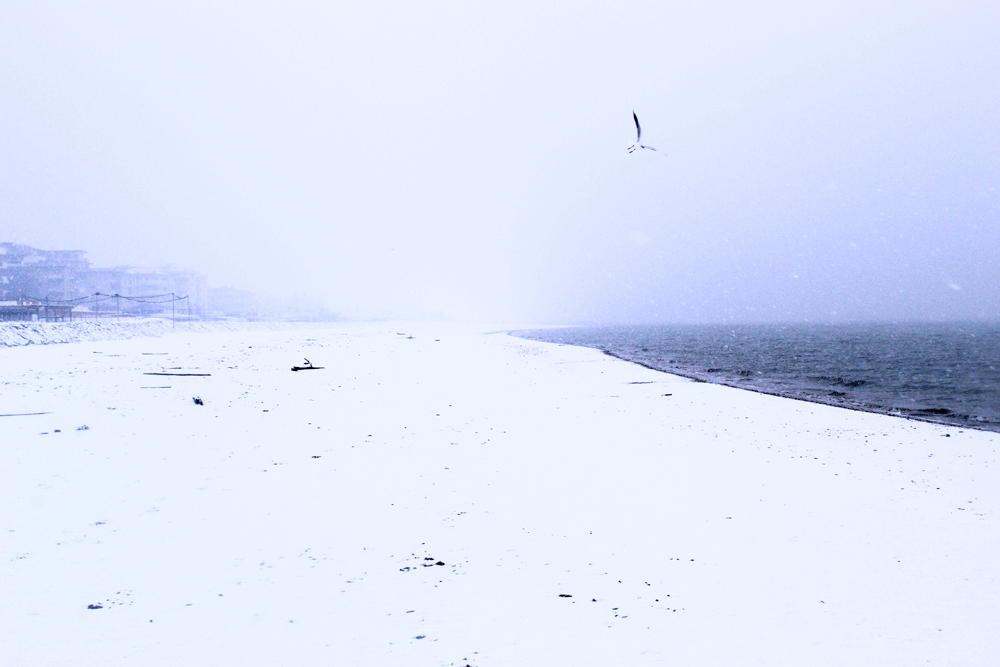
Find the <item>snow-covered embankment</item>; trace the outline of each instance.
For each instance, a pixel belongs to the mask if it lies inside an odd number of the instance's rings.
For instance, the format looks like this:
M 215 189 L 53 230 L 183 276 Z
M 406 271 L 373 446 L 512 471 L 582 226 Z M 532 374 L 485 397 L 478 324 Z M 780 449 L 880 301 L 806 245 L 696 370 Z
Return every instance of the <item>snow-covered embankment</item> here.
M 143 336 L 160 336 L 170 331 L 173 323 L 168 320 L 148 318 L 115 320 L 111 319 L 95 320 L 84 320 L 72 322 L 0 322 L 0 347 L 108 340 L 131 338 Z
M 332 323 L 286 322 L 277 321 L 268 322 L 212 321 L 175 322 L 162 318 L 134 318 L 81 320 L 69 322 L 0 322 L 0 347 L 16 347 L 26 345 L 36 345 L 103 341 L 150 337 L 159 337 L 170 334 L 190 332 L 233 332 L 311 330 L 343 325 Z

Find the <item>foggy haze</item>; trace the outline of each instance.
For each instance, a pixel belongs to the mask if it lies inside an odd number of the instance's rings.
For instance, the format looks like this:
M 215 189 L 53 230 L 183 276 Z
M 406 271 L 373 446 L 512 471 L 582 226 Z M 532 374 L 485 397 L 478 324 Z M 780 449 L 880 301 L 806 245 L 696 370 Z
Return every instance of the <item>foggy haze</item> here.
M 3 3 L 0 7 L 0 239 L 47 249 L 82 249 L 94 265 L 179 266 L 204 273 L 210 285 L 246 288 L 270 297 L 313 300 L 347 317 L 424 316 L 543 322 L 721 322 L 1000 318 L 1000 130 L 1000 5 L 993 3 L 899 2 L 613 3 L 338 3 Z M 625 152 L 634 141 L 633 108 L 643 125 L 643 141 L 661 151 Z

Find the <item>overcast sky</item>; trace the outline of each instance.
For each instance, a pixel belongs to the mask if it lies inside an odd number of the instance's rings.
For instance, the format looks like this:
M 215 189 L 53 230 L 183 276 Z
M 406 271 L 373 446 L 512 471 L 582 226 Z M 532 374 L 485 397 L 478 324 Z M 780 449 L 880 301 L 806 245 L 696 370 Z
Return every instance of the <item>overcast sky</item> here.
M 482 3 L 18 2 L 0 1 L 0 239 L 51 249 L 83 249 L 94 265 L 179 266 L 205 273 L 210 285 L 311 297 L 346 315 L 423 315 L 533 322 L 670 322 L 1000 318 L 1000 2 L 822 2 Z M 644 141 L 661 151 L 625 152 L 634 139 L 633 108 L 643 123 Z

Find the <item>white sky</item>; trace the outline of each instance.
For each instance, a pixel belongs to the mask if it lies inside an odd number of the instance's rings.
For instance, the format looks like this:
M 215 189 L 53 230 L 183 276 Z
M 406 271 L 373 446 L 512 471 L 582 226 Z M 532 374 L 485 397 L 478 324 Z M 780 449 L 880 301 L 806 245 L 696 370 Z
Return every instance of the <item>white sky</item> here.
M 1000 4 L 989 2 L 580 3 L 78 3 L 0 3 L 0 238 L 50 249 L 84 249 L 95 265 L 178 265 L 205 273 L 211 285 L 312 297 L 347 315 L 423 315 L 570 322 L 1000 318 L 1000 130 Z M 634 139 L 633 108 L 644 125 L 644 141 L 666 154 L 625 152 Z

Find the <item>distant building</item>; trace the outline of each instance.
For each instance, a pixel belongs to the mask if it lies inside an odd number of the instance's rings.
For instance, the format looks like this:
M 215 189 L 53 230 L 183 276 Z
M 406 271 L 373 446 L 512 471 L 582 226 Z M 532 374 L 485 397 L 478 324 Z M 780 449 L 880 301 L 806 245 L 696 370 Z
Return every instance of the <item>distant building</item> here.
M 204 276 L 170 266 L 154 269 L 130 267 L 91 268 L 85 250 L 47 251 L 16 243 L 4 242 L 0 244 L 0 300 L 4 313 L 0 314 L 0 319 L 40 319 L 55 320 L 68 319 L 74 306 L 80 315 L 113 312 L 117 314 L 148 315 L 171 312 L 171 295 L 188 298 L 173 304 L 177 316 L 204 316 L 208 289 Z M 121 296 L 113 299 L 90 298 L 96 293 Z M 68 302 L 80 299 L 79 303 L 61 304 L 52 302 Z
M 208 293 L 208 305 L 207 312 L 211 317 L 220 318 L 232 317 L 253 319 L 260 316 L 261 308 L 255 294 L 251 291 L 227 287 L 209 288 Z
M 82 280 L 89 268 L 86 252 L 81 250 L 51 251 L 41 250 L 20 244 L 4 242 L 0 244 L 0 301 L 14 301 L 26 299 L 48 300 L 59 300 L 72 299 L 82 295 Z

